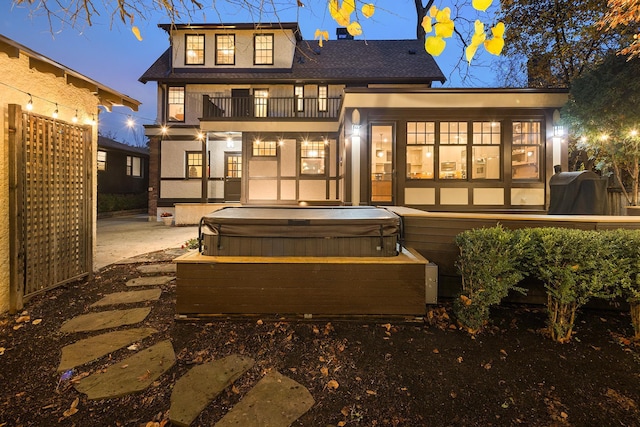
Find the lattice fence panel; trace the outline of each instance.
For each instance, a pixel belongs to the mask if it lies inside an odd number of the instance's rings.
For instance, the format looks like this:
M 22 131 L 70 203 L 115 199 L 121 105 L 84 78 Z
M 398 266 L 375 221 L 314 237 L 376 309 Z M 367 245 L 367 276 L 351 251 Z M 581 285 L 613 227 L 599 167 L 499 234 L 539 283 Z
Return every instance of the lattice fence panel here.
M 23 114 L 23 213 L 21 238 L 24 257 L 24 293 L 25 297 L 80 278 L 90 273 L 92 233 L 91 220 L 91 146 L 90 129 L 31 114 Z

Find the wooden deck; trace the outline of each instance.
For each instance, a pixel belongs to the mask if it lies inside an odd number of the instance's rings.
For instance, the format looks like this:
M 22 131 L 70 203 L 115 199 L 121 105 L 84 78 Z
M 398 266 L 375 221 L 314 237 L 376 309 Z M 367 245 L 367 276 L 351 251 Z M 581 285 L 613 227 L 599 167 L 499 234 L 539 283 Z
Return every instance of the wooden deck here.
M 393 257 L 253 257 L 205 256 L 195 252 L 186 254 L 176 259 L 177 267 L 177 313 L 183 315 L 253 314 L 335 316 L 370 315 L 381 316 L 394 315 L 411 316 L 421 316 L 425 314 L 427 297 L 435 299 L 437 284 L 433 274 L 436 267 L 415 251 L 406 248 L 400 255 Z M 432 280 L 426 280 L 429 273 Z

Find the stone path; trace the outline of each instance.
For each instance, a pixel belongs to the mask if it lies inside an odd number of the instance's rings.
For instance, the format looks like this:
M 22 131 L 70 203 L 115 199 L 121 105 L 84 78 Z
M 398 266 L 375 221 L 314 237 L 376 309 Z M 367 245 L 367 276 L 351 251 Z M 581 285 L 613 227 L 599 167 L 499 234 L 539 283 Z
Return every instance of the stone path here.
M 157 329 L 137 327 L 103 333 L 78 341 L 63 348 L 58 372 L 68 371 L 106 356 L 126 346 L 137 353 L 77 381 L 74 387 L 90 399 L 95 400 L 116 398 L 144 390 L 174 366 L 176 359 L 171 340 L 162 341 L 152 346 L 138 350 L 140 342 L 156 333 Z M 219 427 L 239 426 L 248 427 L 256 426 L 287 427 L 311 408 L 315 402 L 308 390 L 300 384 L 276 371 L 270 371 L 214 426 Z M 137 269 L 143 276 L 129 280 L 126 284 L 131 290 L 107 295 L 89 307 L 99 309 L 110 305 L 117 308 L 80 315 L 65 322 L 60 329 L 61 333 L 92 332 L 124 326 L 132 326 L 141 322 L 149 315 L 152 307 L 126 308 L 128 304 L 157 301 L 163 291 L 156 286 L 163 286 L 176 278 L 164 274 L 176 272 L 176 264 L 160 263 L 141 265 Z M 171 424 L 181 426 L 189 426 L 208 405 L 224 390 L 255 365 L 254 359 L 238 355 L 232 355 L 222 359 L 195 366 L 173 384 L 169 414 Z M 154 286 L 150 289 L 138 289 Z

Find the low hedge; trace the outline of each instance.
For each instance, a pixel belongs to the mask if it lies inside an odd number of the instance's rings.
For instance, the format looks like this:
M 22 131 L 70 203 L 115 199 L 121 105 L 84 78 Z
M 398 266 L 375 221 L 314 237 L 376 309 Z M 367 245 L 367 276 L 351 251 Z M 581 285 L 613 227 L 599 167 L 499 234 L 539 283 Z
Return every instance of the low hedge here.
M 97 208 L 99 213 L 122 211 L 127 210 L 146 209 L 148 205 L 148 195 L 145 191 L 144 193 L 130 194 L 103 194 L 99 193 L 97 197 L 98 201 Z
M 612 299 L 623 295 L 630 303 L 635 336 L 640 339 L 640 230 L 587 231 L 563 228 L 538 228 L 509 231 L 498 227 L 469 230 L 458 235 L 455 241 L 461 251 L 456 265 L 462 277 L 462 291 L 454 303 L 454 312 L 460 324 L 472 333 L 478 332 L 489 319 L 490 306 L 498 304 L 512 290 L 524 291 L 516 285 L 527 275 L 535 277 L 543 283 L 547 293 L 548 329 L 550 335 L 556 342 L 568 342 L 571 338 L 577 310 L 593 298 Z

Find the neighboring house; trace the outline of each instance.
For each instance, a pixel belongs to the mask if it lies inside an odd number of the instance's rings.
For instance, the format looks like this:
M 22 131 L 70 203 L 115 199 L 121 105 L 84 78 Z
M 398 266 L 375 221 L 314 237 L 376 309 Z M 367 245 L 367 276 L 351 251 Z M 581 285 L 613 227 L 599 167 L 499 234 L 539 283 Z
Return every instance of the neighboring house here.
M 544 211 L 548 204 L 548 182 L 555 164 L 567 165 L 567 145 L 558 132 L 554 137 L 560 107 L 567 101 L 567 92 L 523 89 L 432 89 L 432 82 L 445 82 L 443 74 L 420 40 L 354 40 L 339 28 L 338 39 L 323 42 L 303 40 L 296 23 L 276 24 L 216 24 L 160 25 L 170 36 L 170 48 L 140 77 L 140 82 L 158 82 L 158 125 L 146 126 L 146 134 L 150 139 L 150 215 L 158 215 L 157 207 L 167 208 L 179 203 L 297 204 L 304 202 L 356 205 L 403 205 L 428 210 L 481 211 Z
M 106 137 L 98 136 L 97 164 L 98 202 L 98 210 L 101 211 L 101 198 L 121 195 L 128 197 L 143 195 L 147 197 L 149 177 L 149 151 L 147 147 L 137 147 L 118 142 Z M 124 202 L 119 204 L 115 200 L 116 208 Z M 144 207 L 148 206 L 145 199 Z
M 70 69 L 12 40 L 0 35 L 0 161 L 0 243 L 0 312 L 20 310 L 27 298 L 55 286 L 84 278 L 92 273 L 95 241 L 97 124 L 100 105 L 108 109 L 116 105 L 125 105 L 136 111 L 139 102 Z

